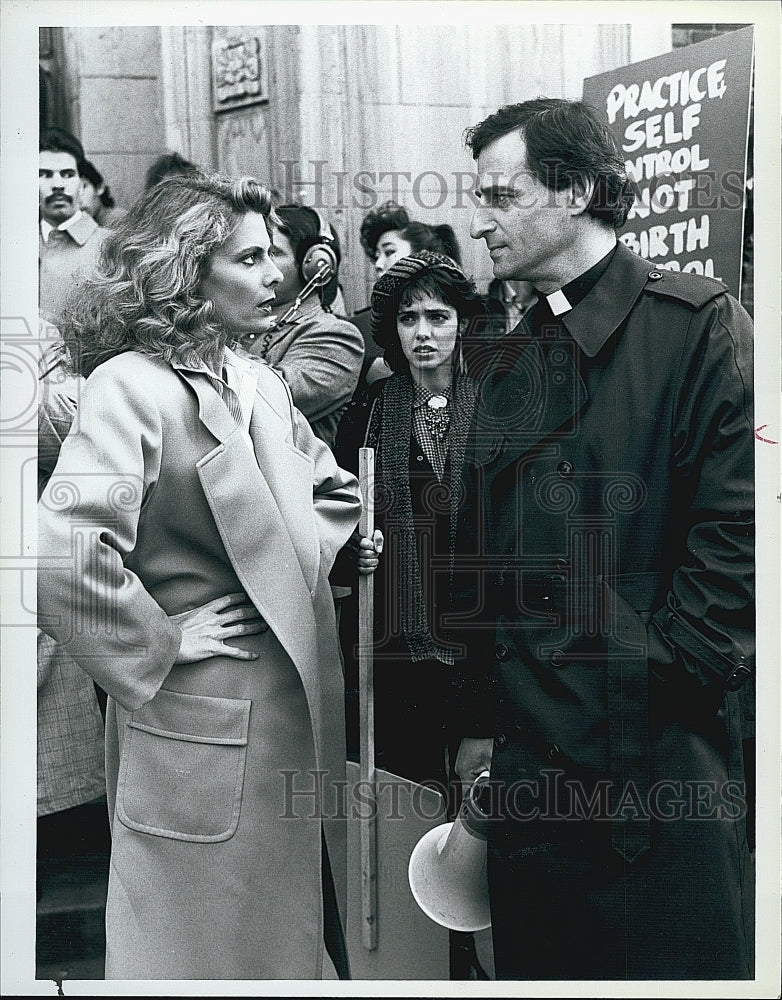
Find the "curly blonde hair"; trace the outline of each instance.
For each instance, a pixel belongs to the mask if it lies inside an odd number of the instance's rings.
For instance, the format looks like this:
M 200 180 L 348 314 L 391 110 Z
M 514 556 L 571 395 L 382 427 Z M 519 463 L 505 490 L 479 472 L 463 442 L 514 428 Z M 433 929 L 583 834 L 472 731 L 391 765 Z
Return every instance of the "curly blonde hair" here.
M 98 270 L 74 292 L 67 305 L 61 329 L 76 371 L 87 377 L 100 363 L 131 349 L 165 361 L 183 360 L 194 352 L 201 357 L 228 342 L 231 332 L 220 328 L 213 304 L 199 295 L 199 287 L 209 256 L 223 244 L 246 212 L 260 212 L 270 223 L 276 223 L 270 191 L 253 177 L 236 178 L 200 172 L 194 174 L 170 176 L 143 194 L 104 242 Z

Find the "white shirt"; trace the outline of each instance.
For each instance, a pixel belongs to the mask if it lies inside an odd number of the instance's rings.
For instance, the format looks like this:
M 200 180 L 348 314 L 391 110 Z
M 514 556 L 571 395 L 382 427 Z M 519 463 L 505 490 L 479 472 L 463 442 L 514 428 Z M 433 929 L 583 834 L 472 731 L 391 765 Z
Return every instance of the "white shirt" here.
M 242 419 L 242 428 L 248 444 L 252 447 L 249 430 L 258 378 L 257 361 L 250 361 L 239 356 L 229 349 L 225 349 L 223 362 L 226 385 L 237 395 L 241 407 Z
M 44 242 L 48 243 L 50 233 L 55 228 L 62 231 L 68 231 L 81 217 L 85 213 L 80 209 L 78 209 L 72 216 L 56 227 L 52 226 L 47 220 L 42 218 L 40 221 L 40 228 L 42 237 Z

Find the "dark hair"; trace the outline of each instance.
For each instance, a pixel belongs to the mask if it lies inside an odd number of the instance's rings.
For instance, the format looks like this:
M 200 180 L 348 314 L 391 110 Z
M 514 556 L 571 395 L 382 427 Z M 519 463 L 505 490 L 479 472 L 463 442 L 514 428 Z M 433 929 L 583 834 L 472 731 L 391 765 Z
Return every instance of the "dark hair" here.
M 94 165 L 89 160 L 83 160 L 79 167 L 79 175 L 93 185 L 96 190 L 101 204 L 106 208 L 111 208 L 115 207 L 115 202 L 103 177 Z
M 366 254 L 370 260 L 374 261 L 377 244 L 383 233 L 394 230 L 401 230 L 410 223 L 409 215 L 405 209 L 395 202 L 389 200 L 368 213 L 363 219 L 360 229 L 360 242 Z
M 407 226 L 398 230 L 400 237 L 409 243 L 414 253 L 427 250 L 450 257 L 461 266 L 461 254 L 453 228 L 447 224 L 431 225 L 419 222 L 410 222 Z
M 599 121 L 594 110 L 584 102 L 559 99 L 539 98 L 517 104 L 505 106 L 475 126 L 466 130 L 465 141 L 475 160 L 487 145 L 504 136 L 518 130 L 526 145 L 526 165 L 549 190 L 561 191 L 572 185 L 582 189 L 594 181 L 594 189 L 586 212 L 617 230 L 623 225 L 634 200 L 634 191 L 625 174 L 624 163 L 610 130 Z
M 275 212 L 281 221 L 277 227 L 288 239 L 294 252 L 297 266 L 300 270 L 307 251 L 317 244 L 324 243 L 334 251 L 338 266 L 341 260 L 341 251 L 338 237 L 333 227 L 328 222 L 327 224 L 333 240 L 327 241 L 320 236 L 320 221 L 318 213 L 306 206 L 288 204 L 274 208 Z M 331 305 L 337 294 L 339 278 L 337 272 L 319 291 L 321 302 L 324 307 Z
M 424 250 L 397 261 L 374 285 L 371 298 L 371 330 L 375 341 L 384 351 L 384 358 L 393 371 L 409 372 L 409 364 L 403 352 L 397 329 L 397 316 L 400 306 L 428 295 L 453 307 L 459 319 L 468 319 L 465 337 L 485 319 L 485 309 L 475 285 L 450 257 Z
M 145 189 L 149 189 L 158 183 L 165 177 L 172 175 L 187 174 L 196 174 L 201 172 L 197 165 L 187 160 L 177 153 L 173 152 L 160 155 L 149 167 L 145 176 Z
M 85 159 L 84 149 L 80 141 L 68 131 L 57 127 L 50 127 L 41 131 L 39 135 L 39 151 L 65 152 L 73 156 L 79 169 L 81 173 L 81 166 Z

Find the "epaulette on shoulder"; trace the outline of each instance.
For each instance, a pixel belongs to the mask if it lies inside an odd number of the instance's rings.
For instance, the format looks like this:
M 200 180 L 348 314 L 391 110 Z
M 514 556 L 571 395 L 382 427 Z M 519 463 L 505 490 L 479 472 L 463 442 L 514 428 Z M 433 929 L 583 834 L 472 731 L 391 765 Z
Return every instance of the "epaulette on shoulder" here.
M 649 271 L 644 291 L 660 297 L 679 300 L 697 310 L 713 299 L 727 292 L 728 288 L 724 283 L 713 278 L 687 272 L 672 271 L 661 268 L 654 268 Z

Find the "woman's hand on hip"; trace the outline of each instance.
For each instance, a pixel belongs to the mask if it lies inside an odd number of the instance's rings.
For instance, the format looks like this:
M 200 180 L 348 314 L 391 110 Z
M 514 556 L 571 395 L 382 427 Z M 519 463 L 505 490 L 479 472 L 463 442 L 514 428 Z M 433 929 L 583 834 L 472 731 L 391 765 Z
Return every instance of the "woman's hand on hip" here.
M 245 593 L 234 593 L 218 598 L 199 607 L 170 617 L 182 629 L 182 640 L 175 663 L 190 663 L 216 656 L 226 656 L 244 659 L 257 659 L 259 654 L 242 649 L 228 642 L 231 638 L 265 632 L 269 627 L 253 604 L 249 602 Z

